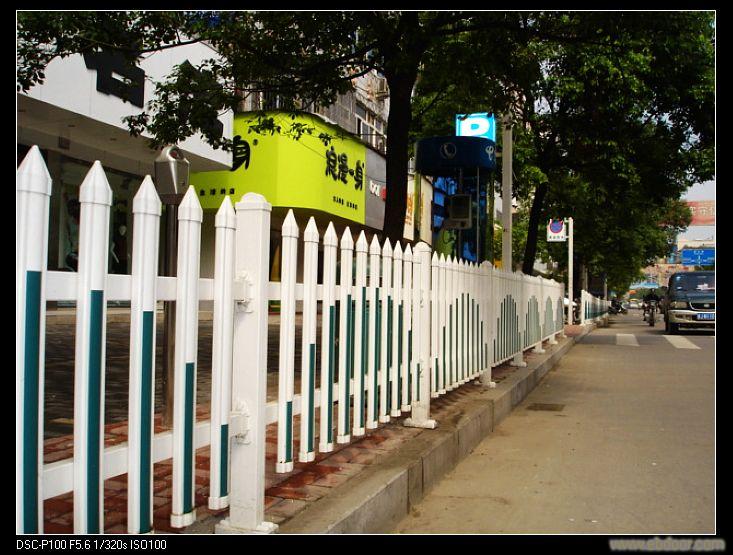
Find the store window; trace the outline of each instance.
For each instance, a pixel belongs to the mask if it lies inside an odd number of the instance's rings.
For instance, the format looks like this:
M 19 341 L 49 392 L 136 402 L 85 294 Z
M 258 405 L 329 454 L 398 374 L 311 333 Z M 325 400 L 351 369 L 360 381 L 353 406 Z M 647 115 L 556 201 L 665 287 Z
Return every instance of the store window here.
M 79 228 L 80 214 L 79 194 L 80 186 L 90 167 L 91 163 L 61 156 L 59 187 L 54 189 L 60 193 L 58 225 L 59 235 L 59 269 L 70 271 L 78 271 Z M 105 167 L 105 172 L 112 191 L 112 202 L 110 218 L 110 231 L 108 272 L 116 274 L 129 274 L 131 270 L 131 258 L 132 200 L 139 185 L 142 181 L 142 177 L 111 169 Z

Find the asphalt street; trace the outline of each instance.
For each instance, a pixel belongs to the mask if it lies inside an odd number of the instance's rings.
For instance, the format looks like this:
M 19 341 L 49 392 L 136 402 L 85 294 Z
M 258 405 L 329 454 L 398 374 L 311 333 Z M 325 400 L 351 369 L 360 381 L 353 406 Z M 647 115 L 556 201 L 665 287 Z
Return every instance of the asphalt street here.
M 392 531 L 400 533 L 501 533 L 702 534 L 715 532 L 715 333 L 691 331 L 668 337 L 661 322 L 652 328 L 642 321 L 641 312 L 633 310 L 627 315 L 612 316 L 609 327 L 597 329 L 582 339 L 506 419 L 462 461 Z

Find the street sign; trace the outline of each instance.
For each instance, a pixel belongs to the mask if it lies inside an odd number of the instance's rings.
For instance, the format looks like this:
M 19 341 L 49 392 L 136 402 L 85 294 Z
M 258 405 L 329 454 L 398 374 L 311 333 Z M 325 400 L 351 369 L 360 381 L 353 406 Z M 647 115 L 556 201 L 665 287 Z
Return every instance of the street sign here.
M 715 265 L 715 249 L 683 249 L 681 252 L 681 263 L 684 265 L 696 265 L 700 266 L 705 265 Z
M 476 113 L 472 114 L 456 114 L 456 136 L 476 136 L 486 138 L 496 143 L 496 130 L 495 117 L 486 113 Z
M 547 228 L 547 242 L 564 242 L 567 240 L 567 236 L 565 224 L 565 221 L 561 219 L 558 220 L 554 219 L 550 219 Z
M 634 283 L 629 286 L 630 290 L 647 289 L 656 289 L 660 287 L 659 283 L 651 281 L 644 282 L 640 282 Z

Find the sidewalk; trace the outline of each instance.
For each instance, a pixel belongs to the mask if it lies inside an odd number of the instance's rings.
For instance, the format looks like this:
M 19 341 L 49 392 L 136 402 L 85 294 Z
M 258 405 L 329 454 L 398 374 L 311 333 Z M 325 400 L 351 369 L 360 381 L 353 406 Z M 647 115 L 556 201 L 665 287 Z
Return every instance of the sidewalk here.
M 589 327 L 567 326 L 567 337 L 554 346 L 545 346 L 545 354 L 525 352 L 526 368 L 518 368 L 503 364 L 492 371 L 496 389 L 484 389 L 478 379 L 431 401 L 431 415 L 440 423 L 436 431 L 403 427 L 401 417 L 347 444 L 337 445 L 332 453 L 317 453 L 315 461 L 310 463 L 296 463 L 293 472 L 275 475 L 277 429 L 275 424 L 267 427 L 265 513 L 267 520 L 279 524 L 281 533 L 338 532 L 382 532 L 407 512 L 410 502 L 417 502 L 427 490 L 473 448 L 523 398 Z M 154 527 L 157 532 L 212 533 L 217 522 L 227 515 L 227 510 L 212 512 L 207 507 L 209 480 L 209 447 L 196 451 L 196 523 L 183 530 L 170 528 L 172 460 L 167 460 L 154 464 Z M 105 533 L 122 533 L 126 532 L 126 473 L 105 481 Z M 44 501 L 45 533 L 71 533 L 73 529 L 73 494 L 69 493 Z M 70 458 L 73 454 L 73 437 L 68 435 L 46 440 L 44 454 L 45 463 Z M 106 425 L 105 446 L 126 442 L 127 427 L 124 420 Z M 208 420 L 208 400 L 198 405 L 196 421 Z M 155 422 L 157 433 L 165 430 L 158 415 Z M 294 429 L 298 429 L 300 418 L 296 415 Z M 296 436 L 294 451 L 298 453 L 298 441 Z

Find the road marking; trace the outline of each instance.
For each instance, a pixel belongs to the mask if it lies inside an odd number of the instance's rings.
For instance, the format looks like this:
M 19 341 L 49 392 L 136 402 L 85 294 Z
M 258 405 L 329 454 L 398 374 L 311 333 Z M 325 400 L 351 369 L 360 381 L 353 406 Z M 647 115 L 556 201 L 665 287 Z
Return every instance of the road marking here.
M 616 333 L 616 344 L 619 345 L 628 346 L 639 347 L 639 344 L 634 334 L 626 334 Z
M 675 348 L 682 349 L 700 349 L 700 347 L 696 345 L 686 338 L 685 337 L 670 335 L 664 335 L 664 338 L 668 340 Z

